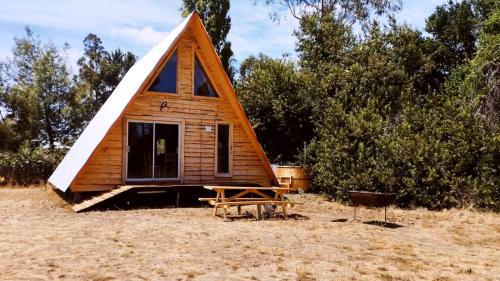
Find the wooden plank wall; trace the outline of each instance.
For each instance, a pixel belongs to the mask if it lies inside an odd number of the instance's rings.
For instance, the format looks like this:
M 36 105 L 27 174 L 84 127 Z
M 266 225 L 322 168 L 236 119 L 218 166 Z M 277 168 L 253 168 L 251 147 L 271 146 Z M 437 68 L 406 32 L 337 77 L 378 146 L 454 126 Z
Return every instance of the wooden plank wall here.
M 92 155 L 71 186 L 71 190 L 77 192 L 107 190 L 124 183 L 124 155 L 126 139 L 126 120 L 139 120 L 180 123 L 183 131 L 183 136 L 181 166 L 184 184 L 196 184 L 230 182 L 251 182 L 269 186 L 272 178 L 267 173 L 257 153 L 251 143 L 236 115 L 217 82 L 211 79 L 220 97 L 216 98 L 193 96 L 193 67 L 194 53 L 195 51 L 209 76 L 211 72 L 210 66 L 204 63 L 205 58 L 192 35 L 187 31 L 178 44 L 178 79 L 177 94 L 163 94 L 144 91 L 137 95 L 135 99 L 123 114 L 122 120 L 118 120 L 103 141 Z M 227 122 L 233 125 L 232 160 L 232 177 L 218 177 L 214 176 L 216 122 Z M 167 102 L 167 107 L 160 112 L 160 106 L 163 102 Z M 212 132 L 205 132 L 205 126 L 212 126 Z

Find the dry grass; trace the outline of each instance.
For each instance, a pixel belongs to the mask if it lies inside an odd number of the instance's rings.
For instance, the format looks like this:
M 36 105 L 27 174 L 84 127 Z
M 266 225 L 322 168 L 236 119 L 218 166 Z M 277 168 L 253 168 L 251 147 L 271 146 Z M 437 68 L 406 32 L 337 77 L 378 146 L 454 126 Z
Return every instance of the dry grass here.
M 53 279 L 76 280 L 337 280 L 498 280 L 500 273 L 500 215 L 469 210 L 453 210 L 437 212 L 390 209 L 388 213 L 392 222 L 403 227 L 387 228 L 361 222 L 383 219 L 383 210 L 360 209 L 359 215 L 362 221 L 352 221 L 352 210 L 348 207 L 325 201 L 320 196 L 300 195 L 297 200 L 309 200 L 313 202 L 292 208 L 292 219 L 285 221 L 274 219 L 256 221 L 252 217 L 236 218 L 229 222 L 211 216 L 211 210 L 206 208 L 176 208 L 74 213 L 50 189 L 42 188 L 24 189 L 0 189 L 0 280 L 40 280 Z M 243 211 L 254 212 L 254 208 L 247 207 Z

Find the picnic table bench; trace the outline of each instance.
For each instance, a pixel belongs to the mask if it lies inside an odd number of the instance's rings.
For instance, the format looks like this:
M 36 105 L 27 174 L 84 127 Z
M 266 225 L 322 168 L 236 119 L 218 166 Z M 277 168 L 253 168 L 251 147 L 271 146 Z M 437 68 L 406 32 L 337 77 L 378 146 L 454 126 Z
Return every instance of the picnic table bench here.
M 285 220 L 287 217 L 287 206 L 289 205 L 300 204 L 298 203 L 291 203 L 286 200 L 285 195 L 289 190 L 289 188 L 275 187 L 255 187 L 233 186 L 204 186 L 205 189 L 216 191 L 216 198 L 199 198 L 200 201 L 205 201 L 214 206 L 213 216 L 216 216 L 219 208 L 223 208 L 223 213 L 224 219 L 227 219 L 227 211 L 230 207 L 237 206 L 239 215 L 241 212 L 241 206 L 250 205 L 256 205 L 257 209 L 257 219 L 261 219 L 261 206 L 267 204 L 272 204 L 276 206 L 281 206 Z M 241 191 L 236 194 L 226 198 L 226 191 Z M 265 193 L 266 192 L 273 191 L 273 196 L 271 196 Z M 255 197 L 244 197 L 251 195 Z

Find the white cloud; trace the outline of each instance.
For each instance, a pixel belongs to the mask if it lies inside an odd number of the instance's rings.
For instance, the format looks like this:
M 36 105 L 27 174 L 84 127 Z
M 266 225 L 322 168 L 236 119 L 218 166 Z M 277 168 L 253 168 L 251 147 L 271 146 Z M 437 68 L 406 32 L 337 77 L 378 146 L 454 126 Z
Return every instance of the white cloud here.
M 29 25 L 44 41 L 51 39 L 59 44 L 67 41 L 72 47 L 69 52 L 68 59 L 75 70 L 77 54 L 81 51 L 73 47 L 81 47 L 82 41 L 88 33 L 96 33 L 103 41 L 104 46 L 108 49 L 116 49 L 129 50 L 141 57 L 148 50 L 150 46 L 157 42 L 170 30 L 174 28 L 182 19 L 179 12 L 180 0 L 67 0 L 52 0 L 48 1 L 30 0 L 17 0 L 13 1 L 2 1 L 0 12 L 0 54 L 3 58 L 4 50 L 11 49 L 12 37 L 21 35 L 19 27 Z
M 119 0 L 89 0 L 83 1 L 79 0 L 51 1 L 25 0 L 18 0 L 16 1 L 4 1 L 0 10 L 0 21 L 23 24 L 24 25 L 34 25 L 67 30 L 107 30 L 114 26 L 131 26 L 160 25 L 166 28 L 170 28 L 176 25 L 181 19 L 179 12 L 179 1 L 143 0 L 129 0 L 125 1 Z
M 269 14 L 274 7 L 269 7 L 261 5 L 254 5 L 252 1 L 240 1 L 237 6 L 232 4 L 230 14 L 232 21 L 232 27 L 227 39 L 231 41 L 235 57 L 239 62 L 250 55 L 254 55 L 261 53 L 275 57 L 280 57 L 283 53 L 295 54 L 295 38 L 292 33 L 298 26 L 298 21 L 289 15 L 289 10 L 280 8 L 279 14 L 280 22 L 274 22 L 270 19 Z
M 155 30 L 152 26 L 147 26 L 141 29 L 140 28 L 128 27 L 119 27 L 111 29 L 111 35 L 121 37 L 130 40 L 132 40 L 137 43 L 148 46 L 154 46 L 166 36 L 169 32 L 163 32 Z

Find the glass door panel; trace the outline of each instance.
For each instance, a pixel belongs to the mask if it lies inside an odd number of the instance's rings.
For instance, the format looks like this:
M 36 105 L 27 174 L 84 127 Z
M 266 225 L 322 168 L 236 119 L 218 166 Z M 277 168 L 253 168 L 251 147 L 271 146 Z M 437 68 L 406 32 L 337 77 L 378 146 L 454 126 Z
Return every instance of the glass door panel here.
M 147 179 L 153 177 L 152 172 L 153 139 L 153 123 L 128 122 L 128 137 L 127 178 L 132 179 Z
M 154 178 L 158 179 L 161 178 L 178 178 L 178 161 L 179 157 L 178 153 L 179 141 L 179 132 L 178 125 L 168 124 L 157 124 L 155 126 L 155 137 L 154 160 Z

